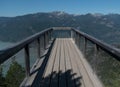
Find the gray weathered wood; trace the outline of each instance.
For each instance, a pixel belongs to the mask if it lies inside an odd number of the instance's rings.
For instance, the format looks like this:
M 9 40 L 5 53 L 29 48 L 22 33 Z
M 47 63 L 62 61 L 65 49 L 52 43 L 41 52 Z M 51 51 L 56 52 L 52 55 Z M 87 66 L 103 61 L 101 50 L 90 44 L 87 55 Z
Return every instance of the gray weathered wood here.
M 64 46 L 65 54 L 66 68 L 66 75 L 67 87 L 75 87 L 74 81 L 71 79 L 75 79 L 73 77 L 73 74 L 74 76 L 71 63 L 70 58 L 69 51 L 68 53 L 69 50 L 67 46 L 67 39 L 65 39 Z
M 76 60 L 75 50 L 71 48 L 70 42 L 69 38 L 67 41 L 69 54 L 71 62 L 73 72 L 74 76 L 74 82 L 76 87 L 85 87 L 81 85 L 83 85 L 81 82 L 82 77 L 81 79 L 82 76 L 80 74 L 75 60 Z
M 60 57 L 59 62 L 60 60 L 60 64 L 59 77 L 59 87 L 66 87 L 66 83 L 65 70 L 65 61 L 66 63 L 65 58 L 64 54 L 65 56 L 64 52 L 65 48 L 64 50 L 64 40 L 62 39 L 60 39 L 61 46 Z
M 70 43 L 73 44 L 72 47 L 73 47 L 72 50 L 73 48 L 76 54 L 74 55 L 77 55 L 76 59 L 77 57 L 79 61 L 76 62 L 79 64 L 79 69 L 83 78 L 85 85 L 85 87 L 104 87 L 100 80 L 98 78 L 94 72 L 93 74 L 93 71 L 91 67 L 87 61 L 79 50 L 75 44 L 74 46 L 74 44 L 71 40 Z
M 51 54 L 49 58 L 49 60 L 44 73 L 42 81 L 40 83 L 40 87 L 49 87 L 50 83 L 50 79 L 51 77 L 52 71 L 54 64 L 54 62 L 57 50 L 58 44 L 58 40 L 56 40 L 52 50 Z
M 88 65 L 85 60 L 83 60 L 81 52 L 78 49 L 76 45 L 75 47 L 75 43 L 73 43 L 72 39 L 64 38 L 60 39 L 62 38 L 57 38 L 55 42 L 55 44 L 49 58 L 48 64 L 47 65 L 43 76 L 43 80 L 40 83 L 40 87 L 102 87 L 101 84 L 98 83 L 100 82 L 95 78 L 94 80 L 94 77 L 90 67 Z M 96 84 L 100 84 L 98 85 L 96 85 Z
M 61 47 L 60 49 L 60 47 L 61 43 L 60 45 L 60 40 L 58 38 L 58 46 L 56 56 L 54 65 L 52 74 L 50 87 L 58 87 L 59 83 L 58 85 L 58 81 L 59 77 L 58 79 L 59 73 L 59 64 L 60 52 Z
M 29 51 L 29 47 L 30 46 L 26 45 L 24 50 L 25 52 L 25 66 L 26 72 L 26 76 L 29 77 L 30 73 L 30 56 Z

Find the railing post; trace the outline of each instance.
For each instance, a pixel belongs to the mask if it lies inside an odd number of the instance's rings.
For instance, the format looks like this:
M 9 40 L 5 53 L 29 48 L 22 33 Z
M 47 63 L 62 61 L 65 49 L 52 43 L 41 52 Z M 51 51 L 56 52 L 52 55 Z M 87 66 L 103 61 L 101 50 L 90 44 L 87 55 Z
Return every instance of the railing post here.
M 79 46 L 77 45 L 78 41 L 77 38 L 78 40 L 77 33 L 76 31 L 76 45 Z
M 53 30 L 50 30 L 50 40 L 52 40 L 52 34 Z
M 50 40 L 50 31 L 48 31 L 48 43 Z
M 76 35 L 77 35 L 76 39 L 77 37 L 77 47 L 79 47 L 79 37 L 78 32 Z
M 49 43 L 49 30 L 47 33 L 47 46 Z
M 71 38 L 73 38 L 73 31 L 71 29 Z
M 44 44 L 45 46 L 44 41 L 44 34 L 42 34 L 41 39 L 41 46 L 42 50 L 41 51 L 41 55 L 43 55 L 44 49 Z
M 47 31 L 45 35 L 46 37 L 46 41 L 45 39 L 46 43 L 46 47 L 47 47 L 48 41 L 48 33 Z
M 50 40 L 52 40 L 52 30 L 50 30 Z
M 38 37 L 37 42 L 37 55 L 39 59 L 41 55 L 40 50 L 40 39 Z
M 44 35 L 44 51 L 46 48 L 46 32 Z
M 78 35 L 79 39 L 78 45 L 79 43 L 79 50 L 80 48 L 80 43 L 81 39 L 80 41 L 81 37 L 80 34 Z
M 86 56 L 87 44 L 87 40 L 84 36 L 84 49 L 83 47 L 84 51 L 84 56 Z
M 95 73 L 97 70 L 97 61 L 99 54 L 99 47 L 95 44 L 94 50 L 95 48 L 94 59 L 94 69 L 93 69 Z
M 73 39 L 75 43 L 75 31 L 73 31 Z
M 77 33 L 75 31 L 75 44 L 77 44 Z
M 26 75 L 28 78 L 30 75 L 30 59 L 29 50 L 29 46 L 27 44 L 24 49 L 25 49 L 25 63 Z
M 48 43 L 49 45 L 50 37 L 50 31 L 48 31 Z

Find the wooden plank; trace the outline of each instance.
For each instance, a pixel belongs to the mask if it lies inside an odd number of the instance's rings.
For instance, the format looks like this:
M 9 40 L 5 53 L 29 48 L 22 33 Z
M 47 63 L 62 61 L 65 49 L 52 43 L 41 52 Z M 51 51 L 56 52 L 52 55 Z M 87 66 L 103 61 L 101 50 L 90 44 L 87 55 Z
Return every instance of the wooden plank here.
M 73 44 L 72 48 L 73 47 L 74 50 L 75 48 L 75 52 L 78 57 L 79 61 L 77 61 L 79 65 L 79 69 L 80 69 L 82 76 L 83 74 L 83 79 L 85 83 L 85 86 L 88 87 L 88 86 L 91 87 L 103 87 L 102 83 L 101 83 L 95 73 L 93 73 L 92 69 L 87 61 L 83 56 L 81 52 L 80 52 L 76 46 L 72 41 L 71 39 L 71 44 Z
M 41 87 L 95 87 L 92 82 L 90 77 L 89 76 L 85 66 L 84 65 L 83 61 L 81 61 L 80 54 L 76 48 L 77 48 L 74 43 L 73 43 L 71 39 L 65 38 L 64 39 L 58 38 L 56 41 L 56 42 L 51 54 L 47 67 L 43 77 L 44 80 L 43 81 L 44 85 L 41 85 Z
M 50 79 L 53 66 L 54 62 L 57 49 L 58 45 L 58 40 L 56 39 L 55 43 L 52 50 L 48 63 L 46 67 L 46 69 L 41 82 L 40 83 L 40 87 L 49 87 L 50 83 Z
M 74 58 L 76 59 L 78 64 L 79 64 L 79 70 L 80 70 L 83 77 L 83 81 L 85 82 L 85 86 L 88 87 L 94 87 L 86 72 L 83 66 L 81 61 L 78 59 L 80 59 L 80 55 L 79 57 L 78 52 L 76 54 L 76 49 L 72 47 L 74 47 L 75 43 L 74 45 L 72 44 L 71 43 L 71 42 L 70 43 L 72 46 L 71 45 L 72 49 L 75 51 L 75 55 L 78 56 Z
M 67 87 L 75 87 L 74 81 L 73 78 L 74 80 L 73 76 L 73 72 L 72 67 L 70 61 L 70 59 L 68 51 L 67 43 L 67 39 L 65 39 L 64 43 L 65 57 L 65 61 L 66 75 L 66 83 Z
M 58 78 L 59 74 L 59 64 L 60 52 L 61 49 L 60 48 L 61 43 L 60 45 L 60 39 L 58 37 L 58 46 L 56 56 L 54 65 L 52 74 L 50 87 L 58 87 L 59 83 L 58 79 L 60 78 Z
M 69 53 L 70 58 L 73 71 L 74 77 L 74 82 L 76 87 L 81 87 L 82 86 L 81 83 L 81 76 L 78 70 L 75 59 L 76 56 L 74 55 L 74 51 L 75 50 L 71 49 L 69 40 L 67 40 L 68 51 Z
M 33 66 L 32 67 L 30 73 L 31 71 L 31 74 L 29 78 L 23 81 L 26 82 L 21 84 L 22 87 L 24 83 L 25 85 L 23 86 L 27 87 L 30 86 L 34 86 L 32 85 L 36 86 L 40 85 L 40 81 L 42 80 L 42 77 L 46 64 L 44 63 L 48 61 L 46 60 L 50 58 L 46 58 L 44 55 L 43 57 L 40 58 L 42 59 L 37 59 Z M 52 45 L 53 41 L 51 41 L 49 45 L 49 47 Z M 45 52 L 45 55 L 49 50 L 48 48 Z M 55 44 L 54 42 L 53 47 L 51 51 L 51 53 L 53 49 Z M 41 80 L 37 81 L 36 79 L 36 77 L 38 80 L 38 78 Z M 38 73 L 39 75 L 37 78 Z
M 61 39 L 60 41 L 61 47 L 60 58 L 59 62 L 60 60 L 60 66 L 59 79 L 59 87 L 66 87 L 66 83 L 65 70 L 65 58 L 64 54 L 65 56 L 64 52 L 65 48 L 64 50 L 64 39 Z
M 72 64 L 78 69 L 76 70 L 78 71 L 76 71 L 79 77 L 81 77 L 79 80 L 79 84 L 82 84 L 76 87 L 86 87 L 85 84 L 84 79 L 83 81 L 83 76 L 81 74 L 80 68 L 78 63 L 79 59 L 78 60 L 79 56 L 78 57 L 74 48 L 73 48 L 73 44 L 71 44 L 71 40 L 69 38 L 68 42 L 70 47 L 71 50 L 72 48 L 71 53 L 72 51 L 72 59 L 70 60 L 74 60 Z M 74 57 L 74 58 L 73 59 L 73 57 Z M 75 64 L 76 65 L 74 65 L 74 64 Z
M 75 43 L 74 45 L 73 43 L 71 47 L 74 47 L 71 49 L 74 49 L 75 51 L 75 55 L 78 57 L 76 58 L 78 61 L 79 66 L 79 70 L 80 70 L 83 77 L 83 81 L 85 82 L 85 86 L 88 87 L 89 86 L 90 87 L 94 87 L 86 71 L 84 66 L 81 64 L 83 64 L 81 60 L 80 62 L 80 55 L 79 57 L 78 52 L 76 53 L 76 49 L 74 48 Z M 71 42 L 70 41 L 70 43 L 71 43 Z

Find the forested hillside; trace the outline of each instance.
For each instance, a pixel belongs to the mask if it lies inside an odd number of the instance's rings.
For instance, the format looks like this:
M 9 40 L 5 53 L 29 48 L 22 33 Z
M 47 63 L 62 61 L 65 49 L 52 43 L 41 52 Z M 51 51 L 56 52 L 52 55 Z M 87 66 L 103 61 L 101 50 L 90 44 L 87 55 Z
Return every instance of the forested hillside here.
M 0 17 L 0 40 L 5 41 L 9 41 L 14 42 L 19 41 L 29 36 L 46 28 L 56 26 L 67 26 L 74 27 L 91 35 L 94 36 L 99 39 L 110 43 L 119 43 L 120 35 L 120 15 L 118 14 L 110 14 L 106 15 L 100 14 L 92 14 L 78 15 L 70 14 L 63 12 L 50 12 L 48 13 L 42 13 L 30 14 L 21 16 L 13 17 Z

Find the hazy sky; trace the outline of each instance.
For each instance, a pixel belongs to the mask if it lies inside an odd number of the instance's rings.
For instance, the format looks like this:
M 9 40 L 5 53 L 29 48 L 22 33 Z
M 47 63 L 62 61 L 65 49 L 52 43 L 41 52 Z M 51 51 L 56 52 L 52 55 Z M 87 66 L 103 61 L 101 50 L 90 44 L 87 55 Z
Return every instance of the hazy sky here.
M 109 13 L 120 13 L 120 0 L 0 0 L 0 16 L 14 16 L 26 14 L 40 12 L 44 12 L 59 11 L 63 11 L 73 14 L 77 14 L 94 13 L 102 13 L 106 14 Z

